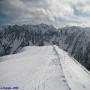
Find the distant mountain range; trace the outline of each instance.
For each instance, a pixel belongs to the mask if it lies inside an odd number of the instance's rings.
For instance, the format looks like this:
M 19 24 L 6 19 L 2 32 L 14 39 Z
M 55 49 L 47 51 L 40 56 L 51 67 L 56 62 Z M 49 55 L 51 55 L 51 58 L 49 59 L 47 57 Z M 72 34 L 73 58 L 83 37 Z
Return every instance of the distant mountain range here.
M 69 53 L 71 55 L 78 61 L 83 65 L 89 70 L 90 70 L 90 28 L 85 28 L 74 26 L 69 27 L 65 27 L 57 29 L 51 25 L 41 24 L 37 25 L 24 25 L 20 26 L 16 25 L 10 26 L 10 25 L 2 27 L 0 27 L 0 56 L 2 56 L 12 54 L 18 53 L 24 46 L 37 46 L 52 45 L 56 45 L 63 49 Z

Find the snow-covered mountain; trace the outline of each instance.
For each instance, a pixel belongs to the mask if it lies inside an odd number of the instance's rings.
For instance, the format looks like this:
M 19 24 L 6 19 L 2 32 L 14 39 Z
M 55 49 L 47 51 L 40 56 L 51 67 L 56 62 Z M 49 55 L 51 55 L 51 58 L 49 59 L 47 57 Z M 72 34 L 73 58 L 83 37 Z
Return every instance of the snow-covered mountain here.
M 81 65 L 74 59 L 67 54 L 69 53 L 67 53 L 56 46 L 44 46 L 40 47 L 34 46 L 28 46 L 24 48 L 17 54 L 9 55 L 8 56 L 0 57 L 0 89 L 3 89 L 8 88 L 14 90 L 12 89 L 25 90 L 90 90 L 90 73 Z
M 90 35 L 89 37 L 90 32 L 90 28 L 85 28 L 73 26 L 71 27 L 66 27 L 58 29 L 57 29 L 51 25 L 41 24 L 39 25 L 24 25 L 20 26 L 16 25 L 12 26 L 7 26 L 0 28 L 0 56 L 11 54 L 17 53 L 18 52 L 25 46 L 38 46 L 51 45 L 53 44 L 59 46 L 59 48 L 61 48 L 65 50 L 70 54 L 83 65 L 88 69 L 90 70 Z

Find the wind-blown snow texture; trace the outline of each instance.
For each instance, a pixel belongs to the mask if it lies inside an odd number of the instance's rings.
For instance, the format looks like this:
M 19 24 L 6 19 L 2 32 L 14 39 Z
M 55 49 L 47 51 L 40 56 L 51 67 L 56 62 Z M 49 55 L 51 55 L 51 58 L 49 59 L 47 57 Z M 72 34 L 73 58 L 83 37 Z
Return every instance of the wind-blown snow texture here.
M 24 25 L 20 26 L 16 25 L 12 26 L 8 26 L 0 28 L 0 56 L 16 53 L 20 51 L 24 46 L 31 46 L 36 45 L 36 46 L 53 45 L 51 44 L 57 45 L 61 48 L 67 51 L 68 52 L 77 60 L 88 69 L 90 70 L 90 28 L 84 28 L 72 26 L 73 27 L 66 27 L 58 29 L 57 29 L 52 26 L 50 26 L 45 24 L 41 24 L 39 25 Z
M 25 47 L 20 53 L 12 55 L 4 56 L 5 57 L 0 57 L 0 60 L 2 60 L 2 62 L 0 62 L 0 86 L 5 86 L 10 87 L 17 86 L 19 90 L 90 90 L 90 75 L 79 63 L 74 60 L 64 51 L 60 49 L 56 46 L 49 46 L 37 47 L 33 46 L 33 47 L 28 46 L 30 47 Z M 73 69 L 72 67 L 73 65 Z

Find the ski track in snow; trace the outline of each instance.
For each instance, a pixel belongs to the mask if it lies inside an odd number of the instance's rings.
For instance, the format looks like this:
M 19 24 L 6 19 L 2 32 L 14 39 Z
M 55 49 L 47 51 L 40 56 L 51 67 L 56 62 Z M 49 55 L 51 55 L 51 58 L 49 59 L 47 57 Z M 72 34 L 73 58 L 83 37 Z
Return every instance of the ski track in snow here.
M 69 56 L 68 53 L 67 53 L 64 51 L 55 46 L 56 51 L 57 51 L 59 56 L 61 59 L 60 63 L 61 61 L 61 65 L 63 69 L 64 74 L 68 84 L 71 89 L 72 90 L 90 90 L 90 73 L 80 64 L 74 59 Z
M 36 46 L 30 47 L 31 46 L 27 47 L 22 50 L 23 52 L 13 55 L 5 56 L 0 58 L 0 60 L 5 60 L 1 62 L 0 63 L 0 86 L 18 86 L 19 88 L 19 90 L 90 90 L 90 74 L 86 73 L 84 69 L 69 56 L 68 55 L 67 53 L 60 49 L 56 46 L 52 46 L 34 47 Z

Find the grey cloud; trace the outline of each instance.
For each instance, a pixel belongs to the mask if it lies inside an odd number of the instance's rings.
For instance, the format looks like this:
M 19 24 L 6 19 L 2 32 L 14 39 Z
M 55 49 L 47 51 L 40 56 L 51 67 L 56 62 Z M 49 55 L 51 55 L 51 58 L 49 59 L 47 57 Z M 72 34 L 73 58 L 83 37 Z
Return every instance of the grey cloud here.
M 90 13 L 88 12 L 89 8 L 88 11 L 86 7 L 88 5 L 90 5 L 86 2 L 90 0 L 83 0 L 83 2 L 78 0 L 72 1 L 74 0 L 0 0 L 0 15 L 5 15 L 3 14 L 10 16 L 14 18 L 12 21 L 13 25 L 15 23 L 19 24 L 28 23 L 32 23 L 36 24 L 40 23 L 44 23 L 56 25 L 56 26 L 62 24 L 60 25 L 66 24 L 64 25 L 73 23 L 75 24 L 79 24 L 81 25 L 83 23 L 89 23 L 89 19 L 90 19 L 89 17 Z M 85 17 L 89 16 L 88 17 L 88 18 Z
M 30 7 L 39 8 L 47 8 L 48 6 L 47 0 L 21 0 L 22 2 Z
M 19 13 L 18 12 L 20 13 L 20 9 L 19 9 L 11 4 L 10 4 L 9 0 L 2 0 L 4 1 L 0 1 L 0 12 L 4 14 L 12 16 L 12 15 L 15 16 Z

